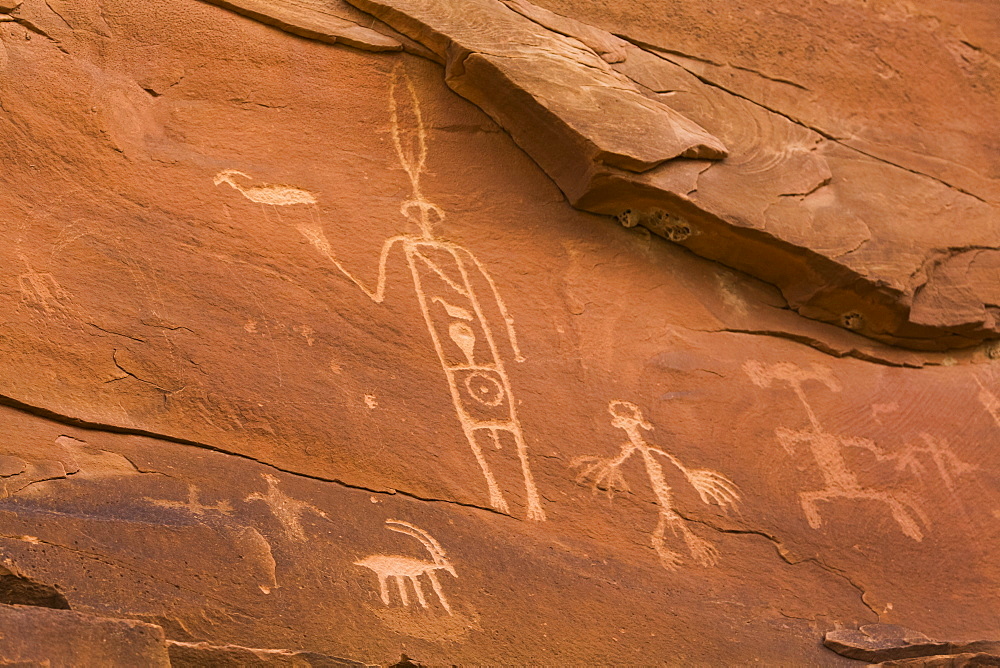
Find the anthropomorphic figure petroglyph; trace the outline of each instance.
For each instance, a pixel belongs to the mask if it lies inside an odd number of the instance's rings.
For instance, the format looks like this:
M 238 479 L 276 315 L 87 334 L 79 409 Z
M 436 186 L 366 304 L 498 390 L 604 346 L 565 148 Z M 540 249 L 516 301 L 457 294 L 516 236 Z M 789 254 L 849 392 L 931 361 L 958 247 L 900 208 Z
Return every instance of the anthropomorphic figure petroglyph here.
M 405 556 L 374 554 L 353 563 L 372 570 L 378 578 L 381 599 L 386 606 L 391 605 L 388 584 L 388 578 L 394 578 L 403 606 L 409 606 L 409 597 L 406 586 L 407 580 L 411 584 L 420 605 L 426 609 L 428 606 L 419 577 L 425 575 L 428 579 L 439 601 L 448 613 L 452 614 L 451 608 L 443 592 L 435 572 L 442 569 L 457 578 L 457 574 L 439 543 L 425 531 L 405 521 L 389 519 L 385 523 L 390 530 L 414 537 L 425 547 L 431 557 L 430 561 Z
M 876 501 L 886 505 L 903 533 L 916 541 L 922 541 L 923 535 L 918 519 L 929 528 L 929 520 L 913 500 L 903 493 L 863 486 L 844 458 L 844 449 L 851 447 L 869 451 L 878 461 L 893 460 L 898 468 L 913 467 L 915 460 L 888 454 L 872 440 L 862 437 L 831 434 L 826 431 L 806 398 L 803 384 L 809 380 L 821 383 L 833 392 L 839 392 L 841 387 L 828 368 L 815 366 L 806 370 L 790 363 L 779 363 L 766 366 L 751 360 L 744 367 L 754 384 L 765 389 L 775 382 L 785 382 L 792 388 L 808 416 L 809 428 L 798 430 L 780 427 L 775 430 L 779 442 L 789 455 L 797 456 L 797 446 L 804 444 L 808 446 L 824 482 L 823 489 L 799 493 L 800 502 L 810 527 L 817 529 L 823 525 L 819 510 L 819 502 L 841 499 Z
M 390 84 L 389 106 L 393 146 L 412 187 L 412 196 L 401 204 L 400 212 L 418 232 L 389 237 L 382 246 L 375 289 L 369 289 L 338 261 L 313 208 L 310 220 L 297 226 L 300 232 L 352 282 L 377 304 L 384 300 L 387 276 L 386 269 L 389 254 L 397 245 L 402 250 L 413 281 L 415 292 L 438 358 L 447 379 L 454 407 L 466 438 L 485 479 L 490 505 L 501 512 L 511 513 L 510 505 L 486 457 L 491 450 L 513 447 L 519 461 L 525 492 L 526 518 L 543 521 L 546 517 L 530 466 L 527 444 L 521 427 L 509 379 L 491 321 L 483 307 L 491 303 L 500 316 L 516 362 L 523 362 L 512 320 L 491 276 L 471 251 L 435 236 L 434 225 L 444 220 L 444 212 L 424 196 L 421 184 L 427 153 L 425 130 L 417 96 L 411 81 L 395 71 Z M 216 177 L 215 184 L 228 183 L 252 201 L 270 205 L 316 204 L 311 193 L 288 186 L 243 187 L 233 178 L 243 173 L 227 169 Z M 401 83 L 415 127 L 405 129 L 400 122 L 401 103 L 398 99 Z M 486 304 L 479 298 L 486 286 Z
M 662 466 L 655 455 L 663 457 L 675 467 L 694 488 L 704 503 L 718 505 L 724 509 L 735 506 L 740 498 L 737 486 L 725 476 L 712 470 L 687 468 L 675 456 L 647 442 L 642 435 L 642 430 L 653 431 L 653 426 L 645 420 L 640 409 L 633 403 L 614 399 L 608 406 L 613 427 L 624 430 L 628 437 L 619 454 L 611 458 L 589 456 L 577 458 L 571 466 L 582 467 L 578 481 L 592 477 L 595 490 L 600 485 L 606 486 L 610 499 L 616 489 L 629 490 L 620 467 L 637 452 L 642 460 L 659 508 L 659 519 L 652 536 L 652 544 L 665 568 L 675 570 L 683 560 L 680 554 L 665 547 L 666 528 L 682 538 L 692 558 L 701 565 L 710 566 L 718 562 L 719 554 L 714 545 L 693 533 L 686 520 L 676 512 L 672 488 L 668 485 Z
M 186 501 L 180 501 L 156 499 L 145 497 L 154 505 L 166 508 L 173 508 L 185 510 L 196 516 L 200 517 L 209 512 L 214 512 L 229 516 L 232 512 L 232 508 L 227 500 L 222 500 L 212 505 L 206 505 L 200 501 L 200 495 L 198 487 L 193 484 L 188 484 L 188 495 Z
M 323 511 L 309 503 L 292 498 L 278 488 L 278 479 L 270 474 L 263 474 L 269 490 L 265 493 L 255 492 L 246 497 L 246 501 L 261 501 L 267 504 L 271 511 L 280 522 L 288 539 L 303 542 L 308 539 L 301 523 L 301 515 L 308 511 L 328 520 L 329 518 Z
M 928 458 L 933 464 L 936 471 L 949 491 L 955 491 L 955 477 L 980 470 L 976 466 L 968 464 L 957 457 L 950 449 L 947 441 L 922 432 L 920 436 L 922 443 L 917 445 L 908 444 L 898 456 L 899 465 L 909 469 L 916 474 L 922 474 L 926 468 L 920 456 Z

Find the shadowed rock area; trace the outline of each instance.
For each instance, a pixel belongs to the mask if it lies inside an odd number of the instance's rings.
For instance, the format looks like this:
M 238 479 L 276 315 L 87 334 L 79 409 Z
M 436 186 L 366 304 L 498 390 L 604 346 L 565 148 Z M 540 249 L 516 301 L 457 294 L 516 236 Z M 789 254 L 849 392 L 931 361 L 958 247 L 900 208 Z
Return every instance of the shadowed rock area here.
M 994 127 L 1000 30 L 986 3 L 692 3 L 489 0 L 185 0 L 161 4 L 127 0 L 0 0 L 0 311 L 0 662 L 60 665 L 861 665 L 991 665 L 1000 635 L 1000 324 L 1000 236 Z

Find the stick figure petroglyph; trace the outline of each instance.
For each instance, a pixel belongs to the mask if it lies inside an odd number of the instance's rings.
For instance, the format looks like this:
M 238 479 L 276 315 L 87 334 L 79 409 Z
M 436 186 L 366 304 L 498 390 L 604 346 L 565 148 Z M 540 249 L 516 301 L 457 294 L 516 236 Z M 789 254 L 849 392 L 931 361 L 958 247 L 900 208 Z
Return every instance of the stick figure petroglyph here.
M 313 194 L 288 186 L 243 187 L 232 178 L 243 174 L 229 169 L 216 176 L 215 184 L 228 183 L 252 201 L 277 206 L 296 204 L 312 205 L 310 220 L 297 225 L 301 234 L 347 278 L 376 303 L 384 302 L 388 256 L 399 245 L 412 277 L 414 288 L 431 340 L 448 383 L 454 408 L 468 443 L 485 480 L 491 507 L 509 514 L 510 507 L 486 457 L 487 452 L 512 445 L 518 459 L 525 490 L 526 518 L 533 520 L 546 519 L 529 462 L 528 449 L 519 420 L 506 368 L 490 320 L 487 316 L 477 283 L 487 288 L 485 296 L 499 313 L 516 362 L 523 361 L 510 314 L 490 274 L 470 250 L 435 236 L 434 225 L 442 222 L 446 214 L 424 196 L 420 179 L 425 171 L 427 152 L 426 133 L 416 92 L 409 78 L 395 70 L 390 83 L 389 106 L 393 146 L 411 185 L 412 196 L 401 204 L 400 212 L 419 232 L 389 237 L 381 248 L 375 289 L 370 289 L 338 261 L 318 219 Z M 406 101 L 416 127 L 404 128 L 399 119 L 402 103 Z M 402 101 L 398 100 L 401 81 L 407 92 Z
M 394 578 L 403 606 L 409 606 L 409 598 L 406 586 L 406 580 L 410 582 L 419 603 L 424 608 L 429 608 L 418 576 L 426 575 L 440 603 L 450 615 L 452 611 L 434 571 L 443 570 L 458 578 L 456 571 L 449 561 L 441 545 L 425 531 L 405 521 L 389 519 L 385 523 L 389 530 L 415 537 L 425 548 L 433 560 L 429 561 L 398 555 L 371 555 L 353 563 L 371 570 L 378 576 L 381 599 L 386 606 L 391 605 L 388 584 L 389 577 Z
M 255 492 L 246 497 L 245 501 L 262 501 L 268 505 L 271 511 L 280 522 L 287 537 L 291 540 L 306 541 L 307 537 L 300 518 L 304 512 L 309 511 L 325 519 L 329 520 L 328 516 L 321 510 L 311 504 L 290 497 L 278 488 L 278 479 L 270 474 L 262 474 L 269 488 L 266 493 Z
M 908 445 L 898 457 L 900 468 L 909 468 L 914 474 L 919 474 L 925 471 L 925 467 L 921 460 L 919 455 L 926 455 L 934 465 L 935 469 L 949 491 L 955 491 L 955 484 L 953 476 L 961 475 L 979 470 L 978 467 L 966 463 L 959 459 L 949 448 L 947 442 L 926 433 L 920 434 L 923 445 Z
M 703 503 L 719 505 L 724 511 L 736 505 L 740 498 L 737 485 L 721 474 L 707 469 L 690 469 L 683 465 L 675 456 L 646 442 L 640 430 L 652 431 L 654 426 L 645 420 L 639 407 L 628 401 L 612 400 L 608 408 L 613 426 L 623 430 L 629 436 L 619 454 L 610 458 L 587 456 L 576 458 L 570 466 L 582 468 L 577 480 L 581 482 L 592 476 L 595 492 L 599 485 L 605 485 L 610 499 L 616 490 L 627 491 L 628 486 L 620 468 L 633 455 L 638 453 L 642 460 L 659 508 L 659 519 L 652 536 L 652 544 L 666 569 L 675 570 L 682 562 L 682 555 L 665 547 L 665 532 L 668 527 L 675 536 L 680 535 L 693 559 L 702 566 L 716 565 L 720 555 L 713 544 L 693 533 L 686 520 L 676 512 L 672 490 L 666 480 L 662 466 L 654 455 L 659 455 L 669 461 L 692 484 Z
M 186 501 L 179 501 L 156 499 L 144 497 L 153 504 L 160 507 L 182 509 L 187 511 L 194 515 L 199 517 L 204 515 L 208 512 L 214 512 L 229 516 L 233 510 L 227 500 L 222 500 L 213 505 L 206 505 L 200 501 L 200 496 L 198 487 L 192 484 L 188 484 L 188 495 Z
M 807 381 L 819 382 L 835 393 L 842 388 L 828 368 L 816 366 L 806 370 L 790 363 L 780 363 L 768 366 L 749 360 L 743 367 L 755 385 L 765 388 L 776 382 L 785 382 L 792 388 L 807 414 L 810 426 L 806 429 L 796 430 L 780 427 L 774 430 L 779 442 L 790 456 L 796 456 L 799 444 L 807 444 L 824 481 L 823 489 L 799 493 L 800 502 L 810 527 L 817 529 L 823 525 L 818 506 L 819 502 L 840 499 L 877 501 L 886 505 L 903 533 L 916 541 L 923 540 L 923 533 L 917 519 L 926 527 L 930 526 L 928 519 L 913 499 L 900 492 L 863 486 L 844 458 L 844 449 L 851 447 L 868 451 L 879 461 L 893 460 L 898 469 L 914 466 L 914 458 L 888 454 L 869 438 L 831 434 L 826 431 L 806 398 L 803 385 Z

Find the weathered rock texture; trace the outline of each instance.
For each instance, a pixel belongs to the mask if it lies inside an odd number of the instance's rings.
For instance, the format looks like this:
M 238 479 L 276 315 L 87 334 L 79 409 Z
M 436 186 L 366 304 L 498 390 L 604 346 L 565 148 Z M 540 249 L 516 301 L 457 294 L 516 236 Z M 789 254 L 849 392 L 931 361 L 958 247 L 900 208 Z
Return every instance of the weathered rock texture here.
M 680 3 L 668 14 L 658 3 L 458 2 L 277 3 L 119 0 L 30 0 L 0 15 L 0 267 L 0 427 L 0 603 L 154 625 L 168 661 L 312 661 L 318 655 L 387 666 L 405 655 L 424 664 L 557 664 L 858 665 L 822 646 L 827 631 L 885 622 L 960 641 L 1000 637 L 1000 462 L 1000 348 L 995 345 L 996 229 L 992 140 L 997 36 L 988 5 L 793 5 Z M 962 109 L 949 116 L 934 90 Z
M 110 619 L 69 611 L 37 607 L 0 605 L 0 661 L 1 665 L 69 667 L 86 665 L 97 666 L 147 666 L 158 668 L 171 666 L 162 628 L 133 620 Z

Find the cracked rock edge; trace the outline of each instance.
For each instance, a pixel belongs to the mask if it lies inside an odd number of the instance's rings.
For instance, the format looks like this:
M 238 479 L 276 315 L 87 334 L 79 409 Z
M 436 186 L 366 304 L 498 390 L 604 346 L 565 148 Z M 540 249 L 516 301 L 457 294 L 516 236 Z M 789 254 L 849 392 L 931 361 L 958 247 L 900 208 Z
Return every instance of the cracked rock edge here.
M 972 347 L 1000 336 L 1000 323 L 988 296 L 956 289 L 947 275 L 936 273 L 938 249 L 991 248 L 1000 237 L 1000 215 L 992 206 L 934 179 L 870 156 L 796 120 L 729 91 L 683 67 L 682 60 L 518 0 L 466 0 L 459 11 L 445 3 L 422 0 L 349 0 L 351 10 L 369 13 L 385 32 L 359 26 L 346 15 L 321 14 L 285 0 L 206 0 L 301 36 L 372 50 L 404 50 L 444 64 L 446 84 L 491 116 L 560 188 L 574 207 L 594 213 L 615 216 L 626 226 L 640 225 L 703 256 L 776 285 L 799 315 L 833 324 L 891 345 L 918 350 L 945 350 Z M 915 213 L 900 208 L 926 191 L 955 210 L 940 221 L 928 212 L 915 212 L 943 229 L 943 243 L 902 260 L 887 261 L 894 249 L 914 241 L 900 236 L 897 220 Z M 849 184 L 874 171 L 895 183 L 897 206 L 877 205 L 877 197 Z M 867 235 L 852 242 L 850 249 L 828 249 L 813 231 L 830 225 L 866 228 Z M 947 309 L 927 309 L 920 293 L 945 293 L 960 300 Z M 664 101 L 655 91 L 683 92 L 688 102 Z M 954 216 L 974 224 L 951 225 Z M 850 213 L 863 210 L 870 220 Z M 607 124 L 610 115 L 622 122 Z

